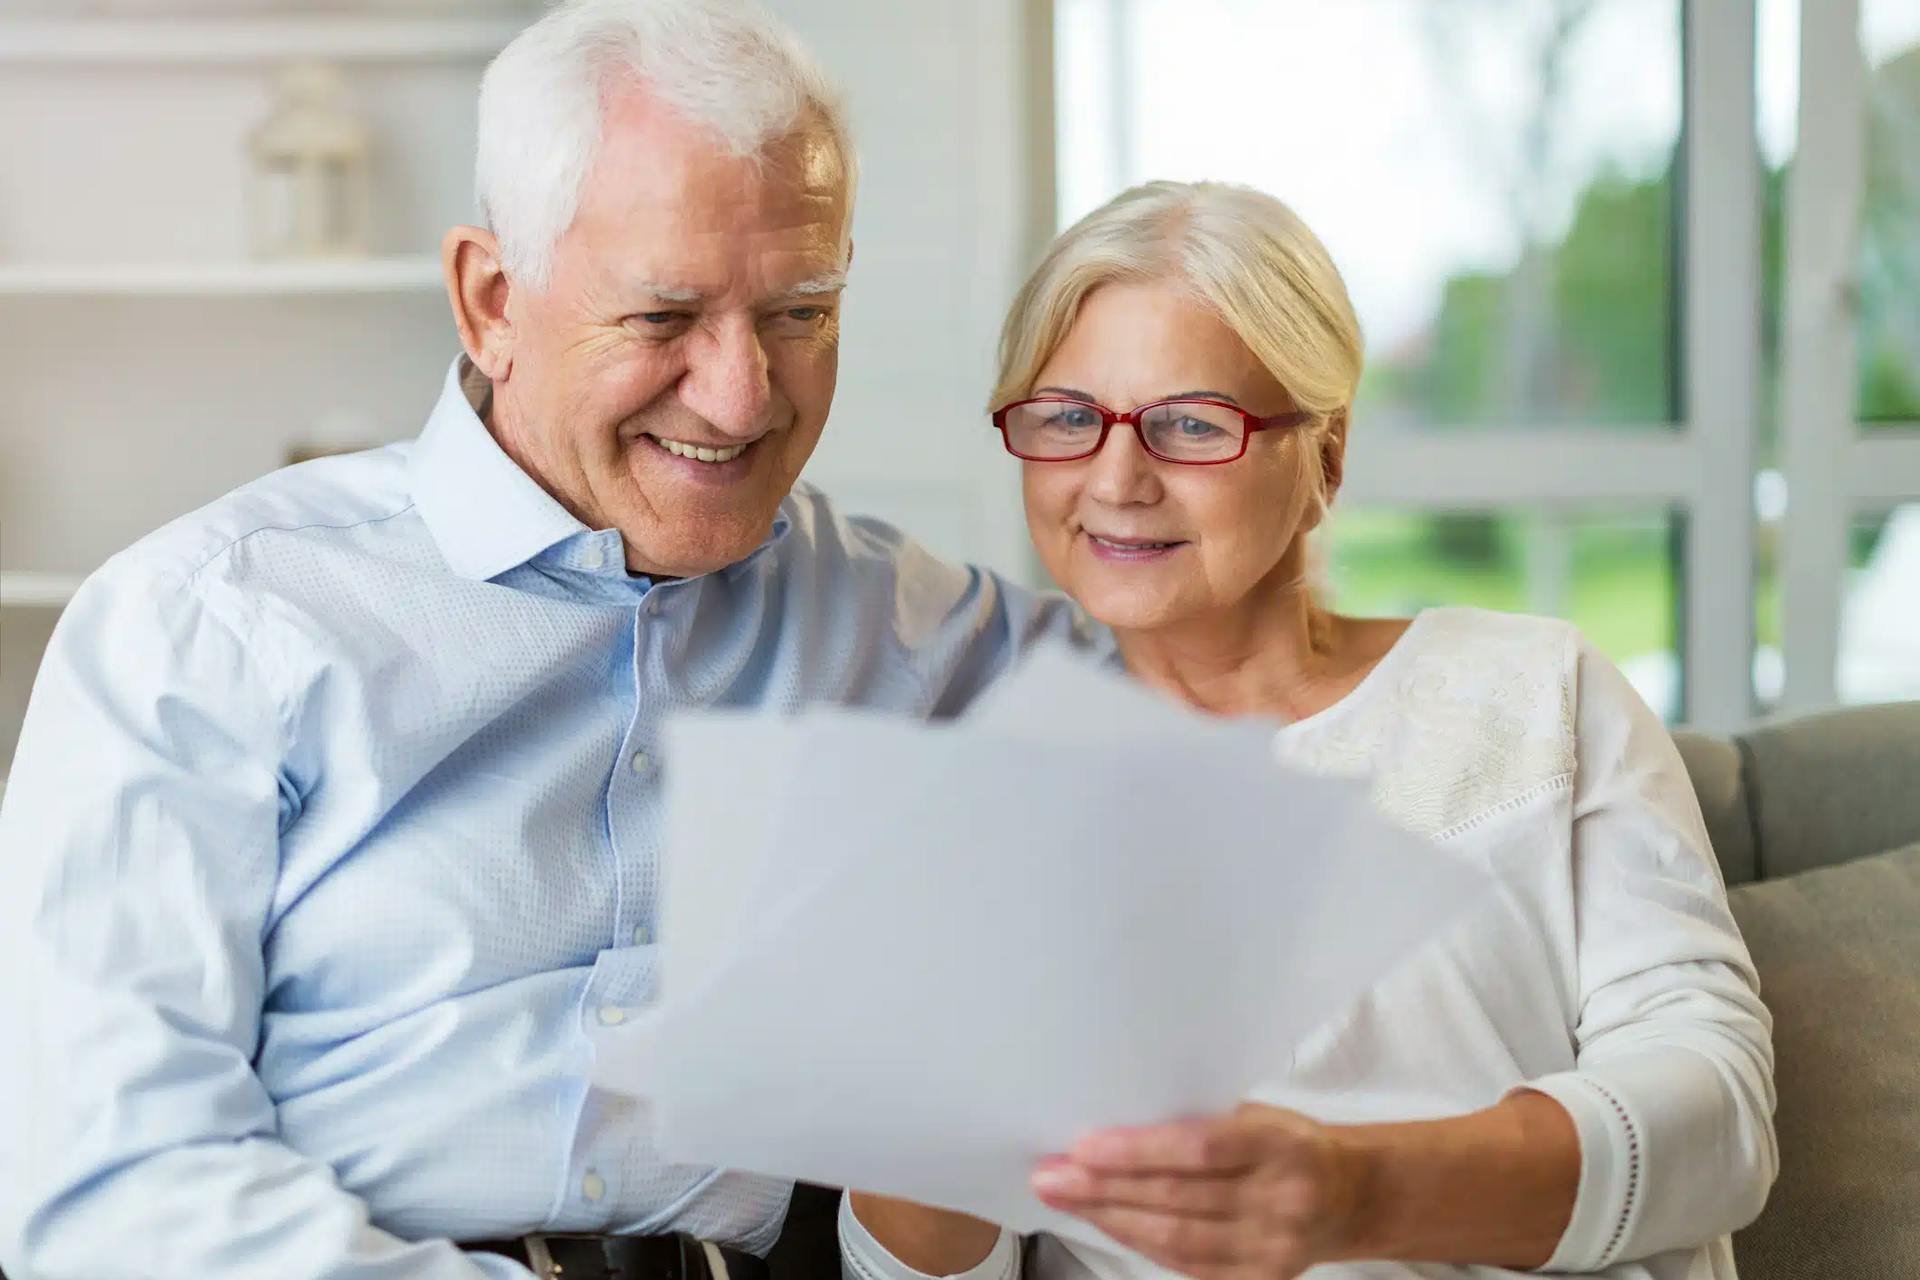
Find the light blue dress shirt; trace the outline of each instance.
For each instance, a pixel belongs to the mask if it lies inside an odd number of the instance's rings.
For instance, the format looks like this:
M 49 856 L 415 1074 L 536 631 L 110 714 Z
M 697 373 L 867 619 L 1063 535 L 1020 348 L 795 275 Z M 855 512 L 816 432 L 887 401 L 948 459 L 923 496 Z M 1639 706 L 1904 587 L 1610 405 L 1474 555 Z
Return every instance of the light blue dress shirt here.
M 764 1252 L 778 1233 L 791 1187 L 783 1181 L 662 1163 L 634 1105 L 584 1084 L 590 1029 L 623 1020 L 653 989 L 665 718 L 692 707 L 852 704 L 923 717 L 955 712 L 1030 640 L 1078 631 L 1068 608 L 931 557 L 885 525 L 840 516 L 804 485 L 785 502 L 768 542 L 739 564 L 700 578 L 653 583 L 627 575 L 619 533 L 585 528 L 507 458 L 484 428 L 463 361 L 416 442 L 278 471 L 147 537 L 88 579 L 62 617 L 36 682 L 0 820 L 0 1269 L 35 1278 L 430 1280 L 528 1275 L 504 1257 L 463 1255 L 447 1242 L 551 1231 L 689 1232 Z M 741 777 L 743 804 L 772 780 Z

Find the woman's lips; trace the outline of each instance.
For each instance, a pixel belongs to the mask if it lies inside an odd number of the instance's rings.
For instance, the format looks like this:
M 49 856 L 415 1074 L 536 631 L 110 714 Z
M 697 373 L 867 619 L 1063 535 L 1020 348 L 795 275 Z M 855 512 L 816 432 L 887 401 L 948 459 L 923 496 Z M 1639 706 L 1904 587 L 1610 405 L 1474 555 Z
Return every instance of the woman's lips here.
M 1164 541 L 1136 538 L 1124 538 L 1098 535 L 1084 530 L 1092 555 L 1103 560 L 1119 563 L 1138 563 L 1167 557 L 1187 543 L 1173 539 Z

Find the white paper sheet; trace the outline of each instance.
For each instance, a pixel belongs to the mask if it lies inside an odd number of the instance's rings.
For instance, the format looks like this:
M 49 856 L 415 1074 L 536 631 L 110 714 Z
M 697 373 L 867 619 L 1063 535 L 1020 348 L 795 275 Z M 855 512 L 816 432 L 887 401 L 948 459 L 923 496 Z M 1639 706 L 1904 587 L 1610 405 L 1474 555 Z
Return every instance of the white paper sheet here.
M 1025 666 L 959 726 L 932 726 L 821 713 L 784 723 L 732 716 L 690 720 L 672 731 L 663 1001 L 635 1026 L 602 1037 L 596 1080 L 649 1099 L 666 1158 L 794 1176 L 956 1207 L 1022 1230 L 1090 1230 L 1045 1209 L 1026 1188 L 1032 1162 L 1095 1127 L 1225 1111 L 1283 1066 L 1292 1047 L 1471 905 L 1485 888 L 1482 875 L 1376 817 L 1355 786 L 1288 773 L 1270 759 L 1271 729 L 1206 719 L 1147 696 L 1121 677 L 1048 656 Z M 717 813 L 725 778 L 763 768 L 765 808 Z

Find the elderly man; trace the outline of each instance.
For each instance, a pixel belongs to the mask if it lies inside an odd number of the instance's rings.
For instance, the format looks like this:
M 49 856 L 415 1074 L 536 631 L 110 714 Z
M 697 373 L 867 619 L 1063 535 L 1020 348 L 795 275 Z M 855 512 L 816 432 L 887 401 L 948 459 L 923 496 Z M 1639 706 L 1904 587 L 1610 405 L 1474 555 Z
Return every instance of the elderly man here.
M 584 1083 L 591 1028 L 619 1022 L 651 992 L 660 894 L 662 722 L 683 708 L 843 703 L 932 717 L 958 709 L 1030 639 L 1074 630 L 1066 609 L 932 559 L 885 526 L 841 517 L 796 478 L 820 436 L 835 384 L 838 305 L 849 258 L 854 163 L 839 106 L 815 64 L 767 20 L 716 0 L 572 0 L 526 31 L 491 67 L 481 92 L 478 179 L 491 229 L 455 228 L 443 256 L 464 354 L 416 442 L 271 474 L 143 540 L 90 578 L 64 616 L 35 688 L 0 829 L 0 1265 L 31 1280 L 206 1280 L 755 1275 L 782 1230 L 792 1186 L 776 1179 L 662 1163 L 635 1108 Z M 742 804 L 772 780 L 742 776 Z

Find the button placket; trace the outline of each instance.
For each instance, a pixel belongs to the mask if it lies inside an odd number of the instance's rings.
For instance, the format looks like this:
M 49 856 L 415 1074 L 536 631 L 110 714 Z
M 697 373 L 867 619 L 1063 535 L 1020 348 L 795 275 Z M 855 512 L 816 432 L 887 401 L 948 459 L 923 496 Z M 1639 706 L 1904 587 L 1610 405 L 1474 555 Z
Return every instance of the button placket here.
M 658 594 L 659 588 L 651 588 L 634 612 L 632 638 L 633 714 L 622 742 L 624 767 L 618 770 L 608 790 L 608 828 L 619 890 L 616 905 L 614 946 L 650 946 L 651 934 L 647 924 L 650 894 L 644 888 L 643 860 L 646 856 L 643 815 L 659 801 L 654 786 L 661 765 L 651 742 L 656 727 L 647 719 L 646 710 L 651 705 L 641 678 L 645 668 L 647 603 Z
M 553 1224 L 557 1230 L 608 1230 L 606 1214 L 623 1203 L 630 1190 L 623 1182 L 633 1140 L 632 1100 L 589 1083 L 568 1140 L 563 1204 L 557 1209 Z M 582 995 L 577 1022 L 589 1044 L 632 1021 L 654 987 L 654 953 L 613 944 L 598 954 Z

